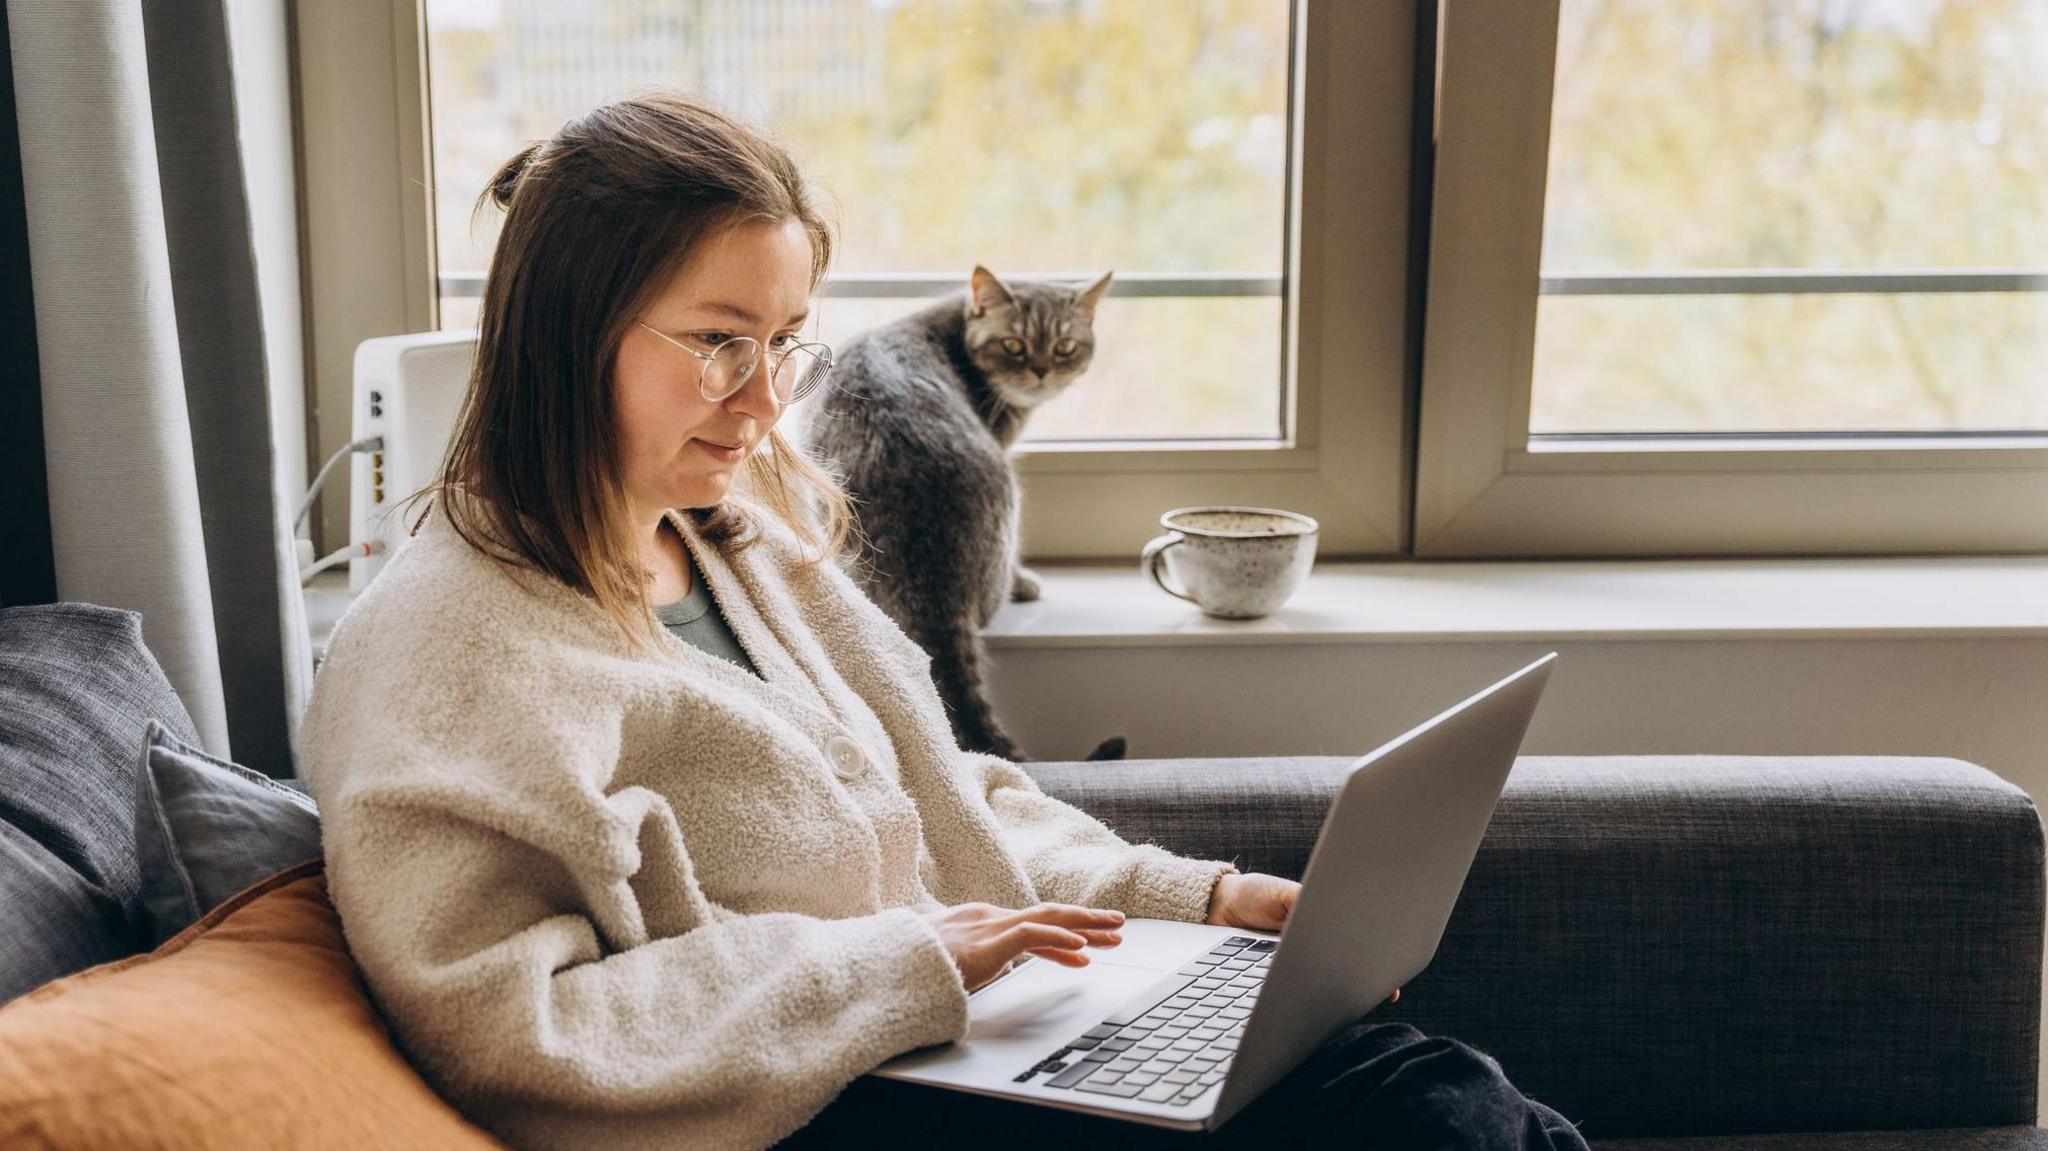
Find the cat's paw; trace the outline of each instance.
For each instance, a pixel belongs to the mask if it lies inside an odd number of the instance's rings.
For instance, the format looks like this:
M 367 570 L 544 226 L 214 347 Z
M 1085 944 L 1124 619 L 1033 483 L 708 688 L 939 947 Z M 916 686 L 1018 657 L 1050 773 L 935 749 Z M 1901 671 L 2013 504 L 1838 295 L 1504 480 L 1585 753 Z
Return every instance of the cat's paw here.
M 1128 749 L 1126 737 L 1118 734 L 1103 741 L 1085 757 L 1085 761 L 1108 761 L 1125 759 Z
M 1042 591 L 1040 577 L 1030 569 L 1019 566 L 1015 570 L 1010 598 L 1014 602 L 1031 602 L 1039 599 Z

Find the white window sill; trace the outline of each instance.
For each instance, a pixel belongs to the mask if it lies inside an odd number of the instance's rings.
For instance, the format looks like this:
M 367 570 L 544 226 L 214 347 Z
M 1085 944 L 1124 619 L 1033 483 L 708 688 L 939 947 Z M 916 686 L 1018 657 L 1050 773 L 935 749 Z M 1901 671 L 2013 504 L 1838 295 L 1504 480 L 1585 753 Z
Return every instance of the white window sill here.
M 1136 565 L 1034 565 L 1045 585 L 1039 602 L 1005 605 L 984 634 L 990 648 L 1335 643 L 1966 637 L 2012 638 L 2048 635 L 2048 556 L 1995 557 L 1428 563 L 1321 563 L 1281 612 L 1255 621 L 1216 620 L 1155 588 Z
M 2025 637 L 2048 636 L 2048 556 L 1995 557 L 1436 563 L 1318 563 L 1306 584 L 1278 614 L 1252 621 L 1215 620 L 1156 589 L 1133 564 L 1035 564 L 1045 586 L 1039 602 L 1005 605 L 984 634 L 990 648 L 1114 647 L 1442 642 Z M 349 601 L 346 571 L 322 573 L 307 591 L 307 614 L 316 656 Z

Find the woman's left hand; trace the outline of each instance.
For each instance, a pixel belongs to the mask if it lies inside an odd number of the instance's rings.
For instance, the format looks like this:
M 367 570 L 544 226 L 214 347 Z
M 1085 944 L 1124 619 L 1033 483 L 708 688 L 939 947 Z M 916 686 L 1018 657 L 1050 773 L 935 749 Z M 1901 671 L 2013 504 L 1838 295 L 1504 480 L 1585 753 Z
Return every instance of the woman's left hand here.
M 1294 907 L 1300 888 L 1300 883 L 1268 874 L 1223 874 L 1212 890 L 1206 924 L 1279 932 Z

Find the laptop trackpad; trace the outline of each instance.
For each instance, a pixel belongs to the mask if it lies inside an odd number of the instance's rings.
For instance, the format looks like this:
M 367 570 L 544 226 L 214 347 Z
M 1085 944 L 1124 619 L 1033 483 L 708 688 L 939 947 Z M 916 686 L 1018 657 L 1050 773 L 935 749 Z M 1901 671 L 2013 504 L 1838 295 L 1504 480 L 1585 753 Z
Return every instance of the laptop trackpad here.
M 948 1083 L 985 1083 L 1007 1087 L 1012 1077 L 1091 1028 L 1184 961 L 1200 953 L 1228 932 L 1208 926 L 1134 919 L 1126 922 L 1124 944 L 1114 948 L 1089 948 L 1090 966 L 1073 969 L 1035 957 L 973 993 L 968 1000 L 969 1027 L 963 1042 L 926 1047 L 897 1057 L 873 1072 L 888 1077 Z
M 1159 971 L 1099 962 L 1078 970 L 1035 958 L 972 995 L 968 1001 L 969 1025 L 964 1041 L 920 1049 L 887 1062 L 875 1072 L 887 1077 L 938 1081 L 1007 1083 L 1010 1078 L 1097 1024 L 1111 1011 L 1161 977 Z
M 1082 969 L 1067 968 L 1051 961 L 1034 959 L 970 998 L 967 1043 L 1025 1038 L 1046 1045 L 1048 1054 L 1064 1042 L 1097 1025 L 1109 1012 L 1159 978 L 1160 971 L 1099 962 Z

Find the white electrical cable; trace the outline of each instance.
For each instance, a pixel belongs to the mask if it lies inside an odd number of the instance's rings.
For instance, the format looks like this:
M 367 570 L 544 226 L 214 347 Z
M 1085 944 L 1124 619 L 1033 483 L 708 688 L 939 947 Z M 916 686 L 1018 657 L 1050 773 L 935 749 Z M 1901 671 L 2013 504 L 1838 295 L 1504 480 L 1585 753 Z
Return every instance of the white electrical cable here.
M 380 541 L 366 541 L 338 549 L 301 570 L 300 575 L 302 586 L 310 582 L 313 577 L 322 571 L 358 556 L 368 556 L 380 554 L 383 549 Z
M 352 453 L 381 451 L 383 446 L 383 436 L 371 436 L 354 441 L 338 450 L 326 461 L 313 480 L 298 507 L 293 522 L 294 533 L 304 522 L 312 505 L 332 471 L 341 461 Z

